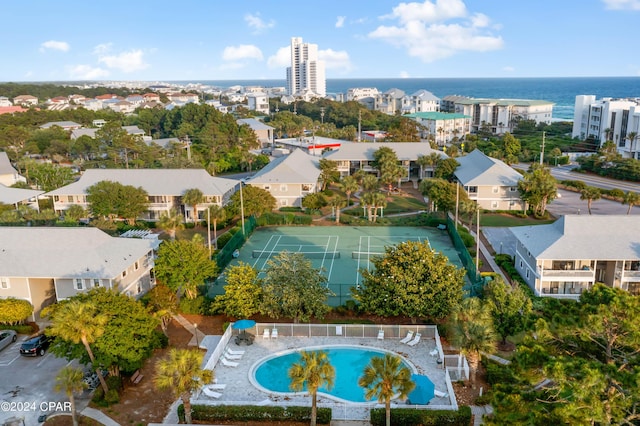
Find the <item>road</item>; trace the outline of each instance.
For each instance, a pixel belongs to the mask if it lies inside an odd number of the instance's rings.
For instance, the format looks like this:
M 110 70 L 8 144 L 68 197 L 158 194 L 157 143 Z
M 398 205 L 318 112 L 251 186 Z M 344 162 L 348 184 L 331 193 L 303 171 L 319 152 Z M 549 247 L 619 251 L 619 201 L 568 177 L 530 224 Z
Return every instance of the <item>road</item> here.
M 48 351 L 44 357 L 24 357 L 19 354 L 20 343 L 26 339 L 21 335 L 17 342 L 0 351 L 0 424 L 11 418 L 23 418 L 26 426 L 39 424 L 38 417 L 43 414 L 53 414 L 57 412 L 70 413 L 69 406 L 65 404 L 68 400 L 64 392 L 54 392 L 55 377 L 61 368 L 71 363 L 64 359 L 58 358 Z M 88 394 L 83 393 L 82 397 L 76 398 L 78 411 L 82 410 L 88 403 Z
M 581 173 L 574 171 L 572 171 L 578 167 L 577 165 L 563 165 L 565 166 L 550 167 L 551 175 L 559 181 L 564 180 L 577 180 L 582 181 L 588 185 L 604 189 L 620 189 L 626 192 L 627 191 L 640 192 L 640 183 L 626 182 L 594 175 Z M 519 163 L 513 166 L 523 170 L 528 170 L 530 165 L 526 163 Z

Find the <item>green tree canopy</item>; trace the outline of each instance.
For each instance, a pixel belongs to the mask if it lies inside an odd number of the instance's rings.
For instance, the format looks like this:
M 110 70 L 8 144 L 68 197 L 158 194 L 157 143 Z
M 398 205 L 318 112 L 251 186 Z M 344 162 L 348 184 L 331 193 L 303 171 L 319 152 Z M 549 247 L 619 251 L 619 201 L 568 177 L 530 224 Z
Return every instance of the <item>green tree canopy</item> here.
M 434 177 L 444 179 L 450 181 L 453 179 L 454 173 L 457 168 L 459 164 L 455 158 L 444 158 L 437 162 L 434 173 Z
M 209 251 L 204 245 L 196 241 L 182 240 L 164 241 L 158 249 L 158 256 L 155 262 L 155 274 L 159 282 L 167 286 L 179 295 L 185 294 L 189 299 L 194 299 L 198 294 L 198 286 L 203 285 L 206 279 L 213 277 L 218 273 L 217 263 L 209 258 Z
M 98 215 L 112 220 L 117 217 L 124 217 L 132 224 L 141 213 L 147 210 L 149 204 L 148 195 L 144 189 L 122 184 L 118 182 L 108 181 L 101 181 L 87 188 L 87 201 L 90 205 L 90 209 L 93 215 Z
M 290 252 L 285 251 L 275 256 L 267 262 L 266 274 L 263 286 L 263 302 L 261 308 L 261 312 L 274 318 L 286 317 L 291 318 L 296 322 L 309 321 L 312 317 L 321 318 L 330 310 L 326 300 L 331 293 L 327 286 L 327 280 L 321 270 L 314 268 L 310 260 L 300 253 Z
M 518 286 L 512 287 L 506 284 L 500 276 L 496 276 L 483 288 L 484 294 L 484 298 L 489 304 L 495 330 L 501 337 L 502 343 L 506 343 L 506 338 L 515 334 L 523 329 L 526 323 L 528 316 L 532 310 L 532 302 L 526 293 Z
M 24 322 L 33 313 L 34 309 L 30 302 L 26 300 L 9 297 L 5 299 L 0 299 L 0 324 L 15 325 Z
M 322 190 L 324 190 L 332 183 L 339 181 L 340 177 L 340 174 L 337 168 L 337 162 L 329 159 L 321 158 L 319 162 L 320 174 L 319 178 L 322 183 Z
M 69 167 L 58 166 L 50 163 L 35 163 L 30 166 L 29 175 L 29 180 L 37 185 L 37 187 L 47 192 L 54 190 L 70 183 L 74 181 L 73 170 Z
M 254 215 L 258 217 L 265 213 L 272 211 L 276 208 L 276 201 L 272 194 L 268 191 L 251 185 L 246 186 L 243 186 L 242 191 L 243 198 L 241 203 L 240 196 L 240 191 L 236 191 L 232 196 L 230 201 L 225 207 L 229 215 L 228 217 L 233 217 L 240 214 L 241 204 L 244 205 L 244 216 L 247 217 Z
M 406 316 L 415 320 L 422 318 L 435 320 L 445 318 L 461 302 L 465 271 L 452 265 L 448 258 L 432 249 L 427 242 L 406 241 L 394 246 L 387 246 L 382 256 L 374 256 L 372 260 L 374 268 L 370 270 L 364 269 L 360 271 L 363 277 L 362 286 L 354 291 L 354 298 L 361 304 L 364 311 L 384 316 Z
M 432 208 L 436 208 L 441 211 L 455 211 L 457 199 L 460 204 L 463 204 L 469 200 L 468 195 L 462 188 L 459 188 L 459 184 L 442 179 L 436 178 L 431 179 L 425 179 L 420 182 L 419 190 L 424 196 L 428 197 L 429 201 L 433 204 Z
M 518 181 L 518 187 L 522 200 L 528 203 L 536 216 L 540 217 L 544 215 L 548 203 L 554 200 L 557 196 L 557 184 L 555 179 L 551 174 L 549 169 L 536 163 L 533 163 L 529 172 L 525 173 L 522 180 Z
M 243 262 L 240 262 L 236 265 L 229 266 L 225 272 L 226 278 L 225 293 L 217 296 L 212 304 L 212 310 L 225 313 L 227 316 L 235 318 L 248 318 L 259 312 L 262 295 L 262 283 L 258 276 L 258 270 Z

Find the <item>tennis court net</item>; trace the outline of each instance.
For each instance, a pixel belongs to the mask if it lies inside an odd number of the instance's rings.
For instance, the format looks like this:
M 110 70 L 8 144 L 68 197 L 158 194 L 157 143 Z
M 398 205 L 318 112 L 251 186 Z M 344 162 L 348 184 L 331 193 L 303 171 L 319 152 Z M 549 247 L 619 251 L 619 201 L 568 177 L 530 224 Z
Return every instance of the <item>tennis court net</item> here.
M 340 252 L 336 251 L 328 251 L 330 252 L 322 251 L 307 252 L 297 251 L 286 251 L 289 253 L 298 253 L 303 254 L 306 258 L 313 259 L 328 259 L 328 260 L 340 258 Z M 252 255 L 253 258 L 267 258 L 279 255 L 282 251 L 277 252 L 273 251 L 253 250 Z
M 352 259 L 368 259 L 375 256 L 382 256 L 386 253 L 378 252 L 363 252 L 355 251 L 353 252 L 352 253 Z

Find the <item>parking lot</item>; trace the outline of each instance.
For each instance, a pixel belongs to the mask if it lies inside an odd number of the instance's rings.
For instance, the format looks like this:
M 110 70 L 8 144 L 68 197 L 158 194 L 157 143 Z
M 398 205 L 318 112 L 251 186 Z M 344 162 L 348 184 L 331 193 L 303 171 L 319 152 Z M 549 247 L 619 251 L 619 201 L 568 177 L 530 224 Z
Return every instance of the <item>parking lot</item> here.
M 0 353 L 0 426 L 13 417 L 24 418 L 24 425 L 39 425 L 38 418 L 43 414 L 51 415 L 57 412 L 69 412 L 68 404 L 64 404 L 68 399 L 64 392 L 54 392 L 55 377 L 61 368 L 70 363 L 66 360 L 58 358 L 48 352 L 42 357 L 26 357 L 19 354 L 21 342 L 27 339 L 24 335 L 19 335 L 18 340 L 4 349 Z M 88 403 L 88 396 L 76 398 L 78 411 L 82 410 Z

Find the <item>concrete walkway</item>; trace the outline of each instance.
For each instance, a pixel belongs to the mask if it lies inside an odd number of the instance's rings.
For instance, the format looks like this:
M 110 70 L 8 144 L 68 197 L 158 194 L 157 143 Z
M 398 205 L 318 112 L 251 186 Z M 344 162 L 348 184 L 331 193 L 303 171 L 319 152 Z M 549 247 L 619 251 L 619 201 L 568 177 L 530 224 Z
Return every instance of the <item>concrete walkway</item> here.
M 183 328 L 191 333 L 193 337 L 188 344 L 190 346 L 196 346 L 200 347 L 206 335 L 202 332 L 185 318 L 181 315 L 177 314 L 178 315 L 173 315 L 173 319 L 179 323 Z
M 105 414 L 98 410 L 88 407 L 83 409 L 80 414 L 87 417 L 91 418 L 99 422 L 105 426 L 120 426 L 120 424 L 116 422 Z

